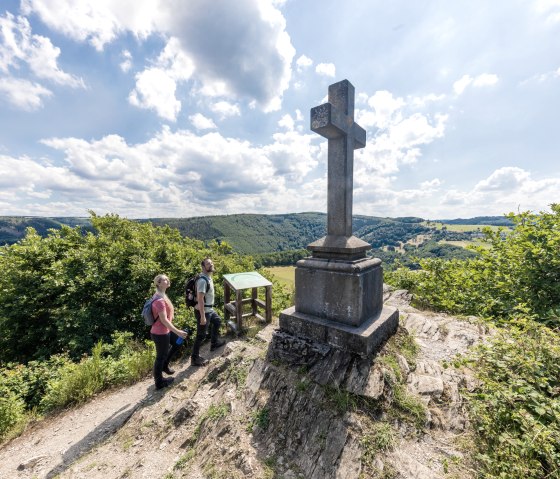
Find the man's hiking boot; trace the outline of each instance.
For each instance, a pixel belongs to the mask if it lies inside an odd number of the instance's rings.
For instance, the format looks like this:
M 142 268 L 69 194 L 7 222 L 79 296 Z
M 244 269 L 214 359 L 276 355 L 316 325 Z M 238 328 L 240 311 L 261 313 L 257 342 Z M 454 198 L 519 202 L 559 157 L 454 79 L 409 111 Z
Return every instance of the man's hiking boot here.
M 176 371 L 172 369 L 168 366 L 166 366 L 162 371 L 167 374 L 170 375 L 174 374 L 175 372 Z
M 214 351 L 214 350 L 219 348 L 225 345 L 226 341 L 222 339 L 218 339 L 215 343 L 212 343 L 210 347 L 210 351 Z
M 209 362 L 208 360 L 200 356 L 196 358 L 191 358 L 191 365 L 196 366 L 205 366 Z
M 168 387 L 174 382 L 174 378 L 171 377 L 171 378 L 164 379 L 159 385 L 156 385 L 156 390 L 160 390 L 164 388 Z

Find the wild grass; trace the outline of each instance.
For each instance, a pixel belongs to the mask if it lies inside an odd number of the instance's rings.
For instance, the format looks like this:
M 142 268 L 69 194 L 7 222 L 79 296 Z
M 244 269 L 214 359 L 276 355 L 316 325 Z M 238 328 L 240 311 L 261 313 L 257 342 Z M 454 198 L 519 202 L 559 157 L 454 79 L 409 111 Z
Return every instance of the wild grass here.
M 108 344 L 99 341 L 93 349 L 91 356 L 84 356 L 77 364 L 63 358 L 58 358 L 41 363 L 35 362 L 25 366 L 19 365 L 13 369 L 6 368 L 1 371 L 0 378 L 0 440 L 5 440 L 16 436 L 24 430 L 29 421 L 36 419 L 67 406 L 83 403 L 101 391 L 116 386 L 132 383 L 142 378 L 152 370 L 154 359 L 154 349 L 151 342 L 142 344 L 132 340 L 131 333 L 116 333 L 113 337 L 113 342 Z
M 295 266 L 278 266 L 276 267 L 269 267 L 267 268 L 276 278 L 280 283 L 287 287 L 291 290 L 293 290 L 295 285 Z

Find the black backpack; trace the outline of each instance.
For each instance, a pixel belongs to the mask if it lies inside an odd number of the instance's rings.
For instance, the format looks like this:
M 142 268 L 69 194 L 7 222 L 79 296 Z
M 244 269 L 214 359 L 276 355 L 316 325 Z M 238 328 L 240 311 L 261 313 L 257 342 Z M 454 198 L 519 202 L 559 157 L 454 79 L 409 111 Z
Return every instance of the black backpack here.
M 189 278 L 185 283 L 185 302 L 187 307 L 195 307 L 198 302 L 197 297 L 196 284 L 199 279 L 202 278 L 206 281 L 208 286 L 208 279 L 204 275 L 200 274 L 196 274 L 196 275 Z

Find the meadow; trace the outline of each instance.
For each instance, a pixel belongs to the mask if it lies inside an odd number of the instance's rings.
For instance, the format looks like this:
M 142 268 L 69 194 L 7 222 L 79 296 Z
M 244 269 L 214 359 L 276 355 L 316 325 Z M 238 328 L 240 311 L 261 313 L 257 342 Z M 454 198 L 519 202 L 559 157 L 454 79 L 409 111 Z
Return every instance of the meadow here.
M 275 267 L 271 267 L 267 268 L 279 282 L 280 283 L 291 291 L 295 290 L 294 289 L 295 281 L 295 266 L 279 266 Z

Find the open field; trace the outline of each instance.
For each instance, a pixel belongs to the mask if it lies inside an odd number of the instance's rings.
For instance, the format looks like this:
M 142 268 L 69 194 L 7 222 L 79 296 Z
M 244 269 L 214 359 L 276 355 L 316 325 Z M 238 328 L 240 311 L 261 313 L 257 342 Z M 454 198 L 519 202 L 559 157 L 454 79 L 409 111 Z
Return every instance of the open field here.
M 295 285 L 295 266 L 280 266 L 276 267 L 272 267 L 266 268 L 273 273 L 277 280 L 281 282 L 284 285 L 293 290 Z
M 496 231 L 501 228 L 502 230 L 506 230 L 509 228 L 490 225 L 471 225 L 451 224 L 447 224 L 431 222 L 422 222 L 422 224 L 428 227 L 434 227 L 438 230 L 441 230 L 444 225 L 448 231 L 462 232 L 479 231 L 486 227 L 492 229 L 490 230 Z
M 483 242 L 479 240 L 471 241 L 455 241 L 445 240 L 441 240 L 437 242 L 440 244 L 448 244 L 456 246 L 465 248 L 468 246 L 481 246 L 485 248 L 490 248 L 490 244 L 486 243 Z

